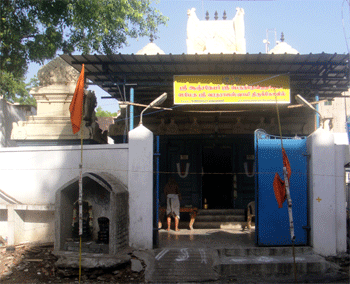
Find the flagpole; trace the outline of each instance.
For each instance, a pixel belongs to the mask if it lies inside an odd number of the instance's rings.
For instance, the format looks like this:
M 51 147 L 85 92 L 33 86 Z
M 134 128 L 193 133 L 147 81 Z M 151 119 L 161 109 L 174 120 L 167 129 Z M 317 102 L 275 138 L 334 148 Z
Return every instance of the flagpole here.
M 78 196 L 79 218 L 79 237 L 80 241 L 79 250 L 79 284 L 81 280 L 81 254 L 82 246 L 83 224 L 83 185 L 82 181 L 83 177 L 82 178 L 83 172 L 83 139 L 84 135 L 83 132 L 84 126 L 82 122 L 83 113 L 84 109 L 84 101 L 85 79 L 85 68 L 83 63 L 82 65 L 82 69 L 79 77 L 77 83 L 71 103 L 69 107 L 70 114 L 73 134 L 80 132 L 81 148 L 81 157 L 79 167 L 79 191 Z
M 79 252 L 79 283 L 81 283 L 81 267 L 82 249 L 82 245 L 83 225 L 83 185 L 82 181 L 83 167 L 83 149 L 84 129 L 83 119 L 84 111 L 84 99 L 83 101 L 81 118 L 82 116 L 81 125 L 81 129 L 80 133 L 81 133 L 80 137 L 81 143 L 81 157 L 79 167 L 80 171 L 79 178 L 79 235 L 80 239 Z M 84 77 L 84 87 L 85 85 L 85 75 Z M 84 90 L 83 95 L 85 92 Z
M 295 239 L 294 224 L 292 212 L 292 202 L 290 194 L 290 188 L 288 175 L 286 166 L 283 166 L 283 171 L 285 186 L 286 196 L 288 208 L 289 222 L 290 228 L 290 232 L 292 244 L 293 264 L 294 275 L 294 279 L 295 283 L 297 282 L 296 275 L 295 249 L 294 246 Z M 278 122 L 279 127 L 279 131 L 281 143 L 282 156 L 283 158 L 283 150 L 284 150 L 283 146 L 283 142 L 281 126 L 279 111 L 278 107 L 278 103 L 276 93 L 276 89 L 275 92 L 276 106 Z
M 79 206 L 79 237 L 80 241 L 79 250 L 79 283 L 81 283 L 81 268 L 82 248 L 82 242 L 83 226 L 83 222 L 82 224 L 83 218 L 83 186 L 82 182 L 83 166 L 83 125 L 81 128 L 81 161 L 79 165 L 80 172 L 79 175 L 79 202 L 78 200 Z
M 293 262 L 294 277 L 295 283 L 297 282 L 296 277 L 296 269 L 295 254 L 295 250 L 294 243 L 295 241 L 294 224 L 292 212 L 292 202 L 290 194 L 289 181 L 286 167 L 283 167 L 284 177 L 286 193 L 286 197 L 287 201 L 289 218 L 290 226 L 290 232 L 292 244 Z

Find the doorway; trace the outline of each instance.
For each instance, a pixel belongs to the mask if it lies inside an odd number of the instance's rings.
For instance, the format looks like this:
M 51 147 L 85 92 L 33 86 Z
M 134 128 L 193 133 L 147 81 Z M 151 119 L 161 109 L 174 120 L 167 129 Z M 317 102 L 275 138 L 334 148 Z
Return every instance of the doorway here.
M 203 205 L 207 200 L 208 208 L 211 209 L 226 209 L 233 208 L 233 178 L 232 174 L 233 168 L 233 158 L 232 147 L 216 145 L 211 147 L 203 147 L 202 158 L 202 169 L 203 173 L 202 180 L 202 199 Z

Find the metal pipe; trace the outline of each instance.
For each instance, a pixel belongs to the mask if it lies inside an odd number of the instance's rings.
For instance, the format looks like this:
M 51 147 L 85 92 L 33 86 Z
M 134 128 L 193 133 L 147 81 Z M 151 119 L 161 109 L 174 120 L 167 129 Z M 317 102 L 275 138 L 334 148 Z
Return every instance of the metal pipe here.
M 136 103 L 133 103 L 125 101 L 126 102 L 122 101 L 124 102 L 119 102 L 119 105 L 130 105 L 143 107 L 147 107 L 148 105 Z M 168 108 L 162 107 L 153 106 L 150 108 L 162 110 L 167 110 L 171 111 L 173 110 L 172 108 Z
M 130 108 L 130 131 L 133 130 L 134 126 L 134 107 L 131 103 Z M 130 88 L 130 102 L 133 103 L 134 103 L 134 88 Z
M 157 249 L 159 246 L 159 235 L 158 230 L 159 230 L 158 226 L 159 218 L 159 198 L 160 180 L 159 171 L 160 163 L 159 159 L 160 155 L 159 150 L 160 147 L 159 136 L 156 136 L 156 154 L 155 152 L 156 160 L 156 208 L 155 213 L 154 232 L 154 244 Z
M 317 102 L 316 107 L 316 112 L 317 110 L 316 115 L 316 128 L 318 129 L 320 126 L 320 120 L 319 109 L 319 105 Z M 315 99 L 318 103 L 319 99 L 319 96 L 317 95 L 316 94 Z
M 167 97 L 167 93 L 163 93 L 162 95 L 158 97 L 153 101 L 141 112 L 140 117 L 140 121 L 139 125 L 143 125 L 142 124 L 143 113 L 148 109 L 154 106 L 160 105 L 161 104 L 165 101 Z

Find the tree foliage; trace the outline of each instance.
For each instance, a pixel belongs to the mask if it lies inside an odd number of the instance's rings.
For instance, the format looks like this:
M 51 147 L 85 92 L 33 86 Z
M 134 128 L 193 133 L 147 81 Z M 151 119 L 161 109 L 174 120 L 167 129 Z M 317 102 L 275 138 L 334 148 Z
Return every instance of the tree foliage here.
M 103 110 L 101 106 L 98 106 L 96 109 L 96 117 L 116 117 L 118 116 L 118 112 L 111 113 L 111 112 L 104 110 Z
M 167 18 L 151 5 L 151 0 L 0 0 L 0 74 L 2 83 L 18 82 L 24 79 L 30 61 L 43 64 L 45 60 L 54 58 L 59 50 L 68 53 L 76 51 L 85 54 L 94 52 L 101 54 L 110 54 L 115 53 L 122 47 L 127 44 L 127 39 L 153 35 L 158 32 L 158 26 L 166 23 Z M 8 86 L 8 93 L 0 93 L 12 102 L 16 94 L 9 92 L 15 90 Z M 18 91 L 17 95 L 21 96 L 22 86 Z M 8 81 L 10 77 L 15 81 Z
M 31 78 L 30 83 L 25 83 L 22 78 L 15 78 L 12 73 L 0 70 L 0 96 L 2 96 L 11 102 L 17 102 L 21 104 L 30 105 L 36 106 L 36 102 L 34 98 L 29 94 L 30 89 L 39 85 L 37 77 Z

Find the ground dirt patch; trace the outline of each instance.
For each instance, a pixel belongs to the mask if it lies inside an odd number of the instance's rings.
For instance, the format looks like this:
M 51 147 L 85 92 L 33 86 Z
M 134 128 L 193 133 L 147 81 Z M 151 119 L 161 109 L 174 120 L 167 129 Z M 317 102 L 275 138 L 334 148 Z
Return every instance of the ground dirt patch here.
M 79 269 L 58 269 L 55 265 L 57 258 L 53 253 L 53 243 L 37 245 L 31 244 L 20 245 L 11 247 L 0 247 L 0 283 L 78 283 L 79 277 Z M 81 277 L 81 283 L 144 283 L 144 270 L 145 266 L 142 260 L 141 261 L 143 268 L 140 272 L 133 272 L 131 269 L 131 263 L 126 263 L 112 270 L 104 269 L 96 269 L 82 270 Z M 131 259 L 136 258 L 131 252 Z

